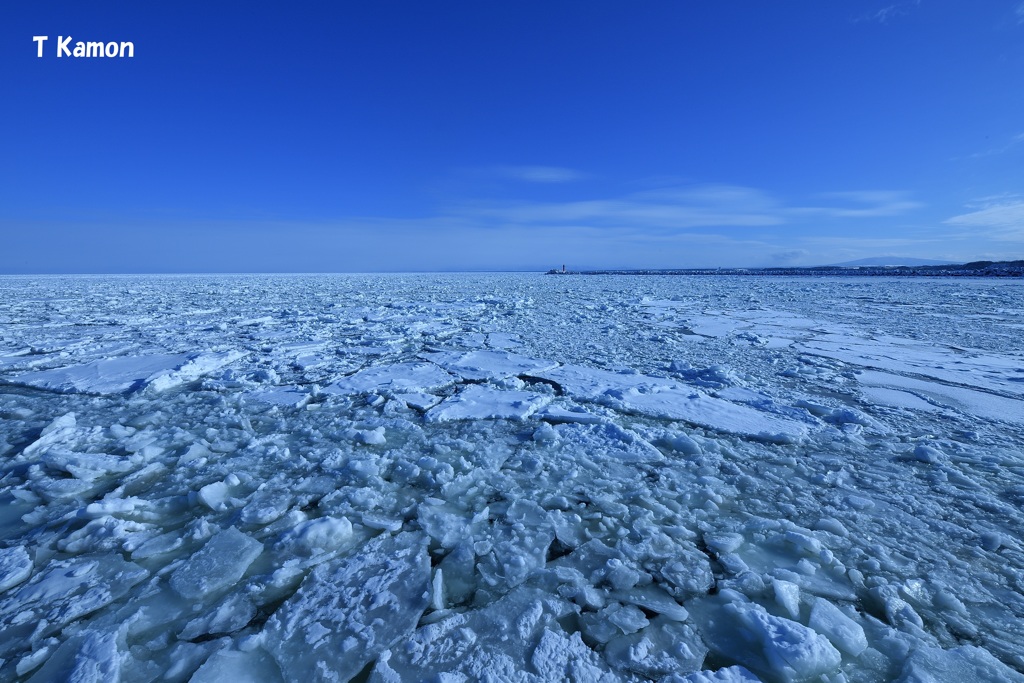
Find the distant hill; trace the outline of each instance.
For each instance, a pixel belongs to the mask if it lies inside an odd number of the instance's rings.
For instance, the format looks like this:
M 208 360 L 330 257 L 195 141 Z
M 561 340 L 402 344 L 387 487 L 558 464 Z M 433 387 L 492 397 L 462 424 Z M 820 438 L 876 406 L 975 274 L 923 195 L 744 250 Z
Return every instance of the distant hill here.
M 834 264 L 830 264 L 830 267 L 876 267 L 899 266 L 933 266 L 952 265 L 958 262 L 949 261 L 893 256 L 884 256 L 880 257 L 874 257 Z
M 911 259 L 917 262 L 923 262 L 928 265 L 861 265 L 872 260 L 866 260 L 828 266 L 803 267 L 671 269 L 609 270 L 572 271 L 552 270 L 547 273 L 553 275 L 645 275 L 672 276 L 676 275 L 723 276 L 735 275 L 742 276 L 862 277 L 870 276 L 895 277 L 973 277 L 1024 278 L 1024 260 L 994 262 L 990 261 L 977 261 L 959 264 Z M 881 261 L 890 261 L 883 257 Z

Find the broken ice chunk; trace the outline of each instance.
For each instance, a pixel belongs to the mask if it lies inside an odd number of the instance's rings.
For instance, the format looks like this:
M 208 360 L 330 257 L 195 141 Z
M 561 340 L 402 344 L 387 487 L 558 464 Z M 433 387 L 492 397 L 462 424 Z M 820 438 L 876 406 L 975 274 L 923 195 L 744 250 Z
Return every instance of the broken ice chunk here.
M 855 657 L 865 650 L 868 645 L 863 628 L 835 605 L 824 598 L 817 598 L 813 605 L 808 623 L 808 627 L 825 636 L 839 649 L 849 655 Z
M 797 622 L 769 614 L 762 606 L 746 602 L 730 602 L 699 614 L 708 623 L 704 631 L 709 646 L 721 656 L 747 667 L 771 679 L 787 682 L 800 681 L 831 672 L 841 664 L 841 655 L 826 637 Z
M 257 492 L 241 512 L 241 519 L 245 524 L 262 525 L 269 524 L 282 516 L 290 508 L 293 496 L 288 491 L 278 491 L 265 489 Z
M 699 636 L 691 626 L 659 617 L 652 622 L 650 626 L 638 632 L 613 638 L 605 647 L 605 657 L 614 668 L 624 671 L 638 673 L 651 678 L 659 678 L 670 674 L 697 671 L 702 665 L 708 650 Z
M 0 641 L 0 658 L 6 657 L 22 648 L 26 643 L 39 641 L 61 630 L 64 626 L 121 598 L 135 585 L 147 577 L 148 572 L 135 564 L 124 560 L 120 555 L 115 553 L 51 561 L 45 571 L 38 572 L 27 582 L 4 594 L 0 600 L 0 631 L 4 636 Z
M 809 422 L 803 422 L 710 396 L 703 392 L 673 379 L 636 374 L 623 374 L 589 367 L 565 365 L 549 370 L 537 372 L 535 376 L 555 383 L 569 395 L 579 400 L 596 402 L 621 410 L 659 418 L 680 420 L 722 431 L 773 442 L 788 443 L 798 442 L 809 434 Z
M 233 683 L 279 683 L 284 680 L 275 660 L 262 650 L 257 648 L 249 651 L 242 651 L 223 649 L 213 653 L 191 677 L 188 683 L 222 683 L 226 681 Z
M 346 395 L 384 391 L 399 393 L 421 392 L 428 393 L 450 386 L 454 383 L 455 378 L 433 363 L 421 362 L 410 362 L 366 368 L 352 375 L 341 379 L 323 388 L 321 393 Z
M 686 621 L 688 617 L 688 611 L 662 588 L 654 584 L 637 587 L 627 591 L 613 591 L 609 596 L 622 602 L 636 605 L 646 610 L 657 613 L 674 621 Z
M 136 357 L 128 356 L 96 360 L 85 364 L 25 373 L 14 378 L 14 382 L 52 391 L 102 394 L 121 393 L 138 388 L 150 377 L 157 373 L 170 371 L 188 361 L 189 354 L 156 354 Z
M 131 556 L 133 560 L 141 560 L 178 549 L 184 544 L 181 534 L 176 531 L 171 531 L 154 537 L 144 542 L 132 551 Z
M 499 600 L 483 608 L 455 615 L 442 621 L 419 628 L 408 641 L 396 644 L 390 651 L 382 654 L 369 679 L 371 683 L 396 683 L 409 680 L 466 681 L 493 680 L 535 682 L 573 679 L 595 683 L 611 683 L 618 680 L 596 653 L 584 644 L 578 633 L 568 634 L 561 628 L 559 620 L 575 612 L 573 604 L 536 589 L 517 588 Z
M 246 626 L 251 620 L 255 614 L 256 608 L 250 599 L 241 593 L 232 593 L 212 610 L 204 613 L 188 622 L 185 627 L 178 635 L 179 640 L 192 640 L 210 634 L 232 633 Z
M 557 362 L 540 360 L 504 351 L 478 350 L 465 353 L 445 352 L 426 354 L 424 356 L 447 370 L 468 380 L 496 380 L 550 369 L 558 366 Z
M 31 490 L 47 502 L 85 499 L 92 494 L 96 494 L 104 488 L 102 484 L 97 484 L 89 481 L 77 479 L 63 479 L 41 478 L 31 482 Z
M 744 538 L 741 534 L 728 532 L 704 533 L 704 541 L 708 548 L 718 555 L 721 555 L 735 552 L 744 542 Z
M 187 361 L 168 372 L 161 371 L 146 379 L 145 383 L 151 391 L 160 392 L 190 382 L 225 366 L 245 356 L 246 352 L 236 351 L 226 351 L 217 353 L 188 354 Z
M 67 431 L 72 430 L 77 427 L 77 422 L 75 413 L 71 412 L 54 419 L 52 422 L 42 429 L 40 436 L 45 437 L 57 432 L 63 433 Z
M 239 480 L 236 475 L 230 475 L 223 481 L 213 482 L 202 487 L 197 494 L 200 502 L 213 511 L 225 511 L 241 502 L 231 494 L 240 493 Z
M 610 459 L 628 463 L 655 462 L 662 461 L 666 458 L 656 447 L 633 431 L 612 423 L 603 423 L 594 425 L 572 424 L 560 424 L 555 428 L 560 437 L 565 437 L 566 443 L 578 446 L 580 442 L 595 444 L 588 453 L 589 457 L 595 460 Z
M 425 411 L 435 405 L 442 399 L 432 394 L 421 392 L 395 393 L 395 398 L 410 407 L 421 411 Z
M 648 626 L 649 622 L 642 610 L 631 604 L 624 605 L 617 602 L 612 602 L 599 612 L 602 617 L 616 626 L 624 634 L 630 634 Z
M 0 593 L 24 581 L 31 575 L 33 564 L 28 552 L 21 546 L 16 546 L 0 550 Z
M 698 671 L 685 676 L 675 674 L 663 679 L 660 683 L 762 683 L 760 679 L 743 666 L 731 666 L 712 671 L 708 670 Z
M 798 619 L 800 612 L 800 586 L 794 583 L 776 578 L 775 577 L 772 581 L 776 603 L 785 610 L 791 619 Z
M 56 448 L 45 451 L 41 458 L 42 462 L 51 470 L 65 472 L 80 480 L 91 482 L 105 476 L 126 472 L 136 467 L 136 462 L 129 458 L 98 453 L 79 453 Z
M 305 579 L 298 590 L 268 621 L 264 634 L 264 645 L 276 659 L 287 681 L 305 683 L 313 671 L 323 680 L 348 681 L 383 651 L 406 639 L 413 631 L 428 602 L 431 585 L 430 564 L 425 537 L 419 534 L 405 533 L 394 537 L 384 535 L 373 539 L 353 555 L 317 566 Z
M 418 505 L 418 521 L 421 527 L 430 537 L 444 548 L 452 548 L 469 535 L 470 521 L 455 505 L 448 503 L 437 505 L 425 502 Z
M 667 563 L 658 570 L 666 589 L 674 596 L 679 599 L 684 599 L 696 595 L 702 595 L 707 593 L 714 583 L 714 579 L 708 558 L 694 548 L 687 552 L 680 552 L 681 558 Z
M 558 423 L 600 424 L 606 422 L 608 418 L 588 412 L 583 408 L 578 406 L 561 406 L 549 405 L 537 413 L 538 417 L 549 422 Z
M 300 523 L 283 535 L 280 542 L 281 548 L 287 548 L 289 552 L 305 556 L 312 556 L 345 548 L 354 534 L 351 522 L 346 517 L 322 517 Z
M 519 523 L 511 526 L 496 526 L 487 539 L 491 549 L 482 554 L 477 569 L 484 583 L 493 588 L 504 591 L 525 581 L 534 573 L 540 570 L 546 564 L 547 550 L 554 539 L 552 531 L 544 528 L 528 529 Z
M 811 535 L 795 531 L 787 531 L 783 537 L 785 542 L 793 546 L 800 552 L 813 556 L 818 556 L 822 549 L 821 541 Z
M 306 407 L 312 397 L 310 393 L 299 387 L 289 386 L 280 386 L 255 390 L 244 394 L 245 398 L 273 405 L 300 408 Z
M 470 385 L 460 393 L 443 401 L 426 413 L 426 419 L 431 422 L 445 422 L 457 420 L 489 419 L 500 418 L 523 420 L 551 400 L 552 396 L 525 391 L 505 391 L 479 385 Z
M 1009 668 L 986 650 L 975 646 L 967 645 L 948 650 L 921 644 L 912 652 L 906 662 L 901 675 L 895 683 L 965 683 L 969 681 L 998 681 L 1002 683 L 1024 683 L 1024 675 Z
M 226 351 L 217 353 L 159 354 L 101 359 L 80 365 L 26 373 L 12 379 L 17 383 L 63 393 L 115 394 L 141 390 L 149 385 L 155 391 L 162 391 L 199 377 L 222 367 L 244 356 L 244 352 Z
M 71 637 L 60 646 L 47 661 L 27 682 L 32 683 L 48 683 L 52 681 L 70 681 L 86 683 L 95 683 L 120 680 L 121 658 L 118 652 L 116 633 L 103 633 L 91 630 Z
M 171 587 L 186 599 L 198 599 L 227 588 L 236 583 L 242 577 L 249 566 L 263 552 L 263 544 L 232 526 L 214 535 L 205 545 L 172 573 L 170 580 Z
M 355 442 L 367 445 L 384 445 L 386 442 L 385 429 L 384 425 L 371 429 L 357 429 L 353 428 L 347 429 L 344 433 L 346 437 L 351 439 Z

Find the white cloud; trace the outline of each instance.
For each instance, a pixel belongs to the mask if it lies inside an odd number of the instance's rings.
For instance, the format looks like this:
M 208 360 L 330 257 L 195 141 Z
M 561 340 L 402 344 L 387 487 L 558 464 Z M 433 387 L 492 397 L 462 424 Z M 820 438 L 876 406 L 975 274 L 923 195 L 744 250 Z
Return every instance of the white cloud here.
M 781 224 L 786 221 L 776 202 L 763 192 L 750 188 L 721 185 L 700 185 L 641 192 L 617 198 L 559 202 L 511 202 L 507 203 L 485 202 L 466 203 L 454 209 L 454 214 L 463 218 L 518 224 L 582 224 L 602 226 L 628 226 L 642 228 L 673 228 L 678 229 L 713 226 L 761 227 Z
M 548 166 L 497 166 L 492 169 L 494 173 L 512 179 L 529 182 L 544 183 L 560 183 L 576 181 L 586 178 L 586 174 L 568 168 Z
M 902 215 L 923 207 L 922 203 L 911 200 L 906 192 L 892 191 L 852 191 L 826 193 L 820 196 L 826 199 L 835 199 L 853 206 L 831 206 L 799 207 L 792 210 L 796 213 L 819 215 L 836 218 L 859 218 L 888 217 Z
M 897 17 L 908 14 L 912 8 L 920 5 L 920 0 L 908 0 L 888 5 L 876 11 L 856 19 L 855 22 L 863 22 L 872 21 L 884 24 Z
M 942 242 L 943 240 L 935 238 L 899 237 L 856 237 L 834 236 L 817 236 L 804 238 L 803 243 L 821 248 L 843 249 L 852 254 L 867 254 L 874 255 L 877 251 L 905 247 L 920 247 Z
M 1003 145 L 979 152 L 970 155 L 969 158 L 982 158 L 1002 154 L 1014 149 L 1018 145 L 1024 142 L 1024 133 L 1017 133 L 1009 138 Z
M 994 201 L 985 202 L 976 210 L 949 218 L 944 222 L 949 225 L 968 228 L 980 229 L 984 231 L 984 235 L 991 239 L 1003 241 L 1017 241 L 1024 240 L 1024 199 L 1005 197 Z
M 489 225 L 583 225 L 595 227 L 626 226 L 639 229 L 684 230 L 707 227 L 735 227 L 760 228 L 805 222 L 809 219 L 871 219 L 904 215 L 922 207 L 921 203 L 910 199 L 907 193 L 896 191 L 860 191 L 827 193 L 819 197 L 833 201 L 814 206 L 788 206 L 770 194 L 756 188 L 732 185 L 705 184 L 669 187 L 632 193 L 618 197 L 556 202 L 504 202 L 484 201 L 466 202 L 450 208 L 447 214 L 461 220 L 474 221 Z

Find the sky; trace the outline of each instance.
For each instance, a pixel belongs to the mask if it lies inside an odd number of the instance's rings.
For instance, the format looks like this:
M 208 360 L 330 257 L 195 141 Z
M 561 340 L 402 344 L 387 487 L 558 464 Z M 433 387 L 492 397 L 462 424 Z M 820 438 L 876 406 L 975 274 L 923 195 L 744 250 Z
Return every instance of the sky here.
M 1024 259 L 1024 0 L 818 0 L 614 1 L 605 0 L 248 2 L 11 1 L 0 4 L 0 273 L 289 272 L 440 271 L 789 266 L 824 264 L 891 255 L 958 261 Z M 59 38 L 72 41 L 133 42 L 131 58 L 58 57 Z M 33 36 L 48 36 L 40 58 Z

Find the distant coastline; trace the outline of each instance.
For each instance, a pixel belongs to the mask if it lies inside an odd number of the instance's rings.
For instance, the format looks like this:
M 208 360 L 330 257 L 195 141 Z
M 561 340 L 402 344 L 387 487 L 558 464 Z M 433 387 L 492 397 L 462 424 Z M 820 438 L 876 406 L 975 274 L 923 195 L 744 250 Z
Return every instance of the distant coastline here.
M 812 277 L 835 276 L 944 277 L 994 277 L 1005 278 L 1024 277 L 1024 260 L 998 262 L 981 261 L 959 264 L 920 266 L 827 266 L 805 267 L 729 268 L 663 269 L 622 269 L 576 270 L 553 269 L 546 272 L 550 275 L 733 275 L 756 276 L 799 276 Z

